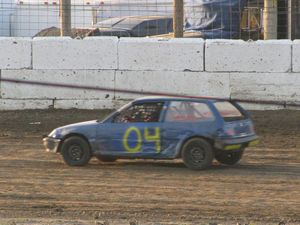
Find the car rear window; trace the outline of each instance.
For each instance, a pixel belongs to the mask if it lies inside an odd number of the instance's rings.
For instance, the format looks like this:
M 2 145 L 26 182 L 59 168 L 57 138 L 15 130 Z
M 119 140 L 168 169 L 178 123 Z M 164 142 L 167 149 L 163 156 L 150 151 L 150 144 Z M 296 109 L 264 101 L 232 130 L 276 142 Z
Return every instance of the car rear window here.
M 217 109 L 221 115 L 224 119 L 226 121 L 230 121 L 243 119 L 246 117 L 241 113 L 243 112 L 240 112 L 238 108 L 237 108 L 231 103 L 227 101 L 223 101 L 225 102 L 215 102 L 214 104 Z
M 183 101 L 174 101 L 170 103 L 170 104 L 167 111 L 165 121 L 168 122 L 194 122 L 211 119 L 215 119 L 214 118 L 213 114 L 208 106 L 204 103 L 195 102 Z

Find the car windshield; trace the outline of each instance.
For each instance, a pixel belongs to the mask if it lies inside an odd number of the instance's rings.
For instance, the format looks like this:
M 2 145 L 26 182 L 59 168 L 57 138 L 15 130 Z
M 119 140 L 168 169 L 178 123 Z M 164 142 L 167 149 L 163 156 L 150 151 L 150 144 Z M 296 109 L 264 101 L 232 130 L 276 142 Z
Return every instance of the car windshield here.
M 240 112 L 238 108 L 237 108 L 231 103 L 227 101 L 222 101 L 218 102 L 213 103 L 225 121 L 232 121 L 236 120 L 245 119 L 245 116 Z
M 110 119 L 115 115 L 119 113 L 127 108 L 128 108 L 130 107 L 132 103 L 131 102 L 124 105 L 120 108 L 116 110 L 115 110 L 108 115 L 103 119 L 98 119 L 97 122 L 104 122 Z
M 141 22 L 142 21 L 135 18 L 112 18 L 110 19 L 104 20 L 97 23 L 96 26 L 96 27 L 103 28 L 116 28 L 127 29 L 131 29 L 133 28 Z
M 119 18 L 114 18 L 108 19 L 98 22 L 97 21 L 96 27 L 110 28 L 117 24 L 123 20 L 125 19 L 123 18 L 121 18 L 117 17 Z

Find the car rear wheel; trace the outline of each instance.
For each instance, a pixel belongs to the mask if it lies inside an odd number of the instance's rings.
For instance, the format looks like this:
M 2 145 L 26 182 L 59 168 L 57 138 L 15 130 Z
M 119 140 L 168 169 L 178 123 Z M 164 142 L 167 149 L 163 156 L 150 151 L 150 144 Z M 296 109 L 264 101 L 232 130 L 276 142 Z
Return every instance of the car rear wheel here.
M 189 168 L 195 170 L 199 170 L 207 168 L 211 165 L 214 157 L 214 153 L 211 144 L 205 140 L 201 138 L 194 138 L 189 140 L 183 145 L 182 152 L 182 158 L 185 165 Z
M 94 156 L 100 161 L 103 162 L 114 162 L 118 159 L 112 156 L 107 156 L 99 155 Z
M 61 149 L 61 153 L 66 164 L 70 166 L 82 166 L 86 165 L 89 161 L 91 157 L 90 148 L 88 144 L 83 138 L 77 136 L 73 136 L 68 138 L 63 142 Z
M 241 150 L 236 152 L 222 152 L 218 153 L 215 157 L 217 161 L 223 164 L 228 165 L 233 165 L 235 164 L 241 159 L 244 152 L 244 149 Z

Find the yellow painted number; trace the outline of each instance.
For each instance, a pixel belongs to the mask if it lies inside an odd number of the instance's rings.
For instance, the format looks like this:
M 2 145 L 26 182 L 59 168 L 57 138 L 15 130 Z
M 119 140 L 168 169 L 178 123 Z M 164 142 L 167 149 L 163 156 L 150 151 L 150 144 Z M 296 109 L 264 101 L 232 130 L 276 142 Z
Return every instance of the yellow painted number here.
M 123 137 L 123 145 L 126 150 L 127 151 L 131 153 L 136 153 L 140 151 L 142 143 L 142 137 L 141 133 L 138 128 L 134 127 L 129 127 L 126 131 Z M 137 136 L 137 143 L 135 147 L 130 147 L 128 144 L 128 138 L 131 132 L 135 132 Z
M 126 151 L 132 153 L 136 153 L 141 151 L 142 143 L 142 135 L 140 130 L 136 127 L 129 127 L 124 134 L 122 142 L 123 142 L 123 145 Z M 156 153 L 157 152 L 158 154 L 161 150 L 160 131 L 160 130 L 157 126 L 154 130 L 154 134 L 148 134 L 150 133 L 148 128 L 144 128 L 144 137 L 147 142 L 155 142 Z M 136 132 L 135 133 L 137 137 L 137 144 L 133 147 L 129 146 L 128 142 L 128 138 L 132 132 Z
M 144 128 L 144 136 L 146 141 L 151 142 L 157 142 L 155 143 L 156 147 L 156 152 L 159 153 L 161 149 L 160 136 L 160 130 L 157 126 L 154 131 L 155 131 L 153 135 L 149 135 L 149 131 L 148 128 Z

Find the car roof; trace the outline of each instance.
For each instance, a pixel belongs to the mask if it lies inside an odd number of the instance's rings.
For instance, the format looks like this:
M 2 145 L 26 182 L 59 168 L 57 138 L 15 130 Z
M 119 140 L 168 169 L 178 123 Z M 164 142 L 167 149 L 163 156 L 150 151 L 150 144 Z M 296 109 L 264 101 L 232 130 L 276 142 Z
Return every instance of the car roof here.
M 155 20 L 153 21 L 160 20 L 172 20 L 172 17 L 166 16 L 127 16 L 123 17 L 114 17 L 103 20 L 94 25 L 94 27 L 99 28 L 109 28 L 113 27 L 114 28 L 127 29 L 131 29 L 136 26 L 146 21 L 150 21 Z
M 204 98 L 198 97 L 200 98 L 183 97 L 177 97 L 159 96 L 149 96 L 145 97 L 142 97 L 134 100 L 133 103 L 141 102 L 145 102 L 162 101 L 197 101 L 214 102 L 219 101 L 219 99 L 209 98 Z
M 120 17 L 116 17 L 108 18 L 104 20 L 98 22 L 100 23 L 104 21 L 115 20 L 125 20 L 129 19 L 133 21 L 135 20 L 138 21 L 144 21 L 153 20 L 164 19 L 168 19 L 172 20 L 173 18 L 170 16 L 124 16 Z
M 173 19 L 172 16 L 128 16 L 126 17 L 120 17 L 120 19 L 131 19 L 142 20 L 146 20 L 161 19 Z

